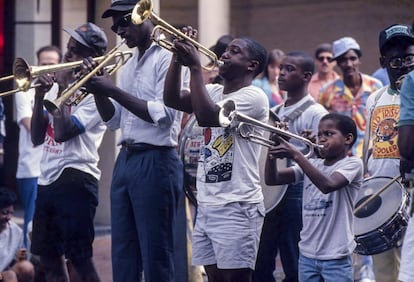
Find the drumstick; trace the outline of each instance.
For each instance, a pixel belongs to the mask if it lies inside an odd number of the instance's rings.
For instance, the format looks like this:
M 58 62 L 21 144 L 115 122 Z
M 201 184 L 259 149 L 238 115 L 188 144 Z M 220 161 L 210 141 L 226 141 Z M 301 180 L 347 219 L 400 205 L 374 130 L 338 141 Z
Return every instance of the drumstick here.
M 391 180 L 383 187 L 375 193 L 372 195 L 357 207 L 354 211 L 354 215 L 357 215 L 359 211 L 363 209 L 366 206 L 376 197 L 390 186 L 396 181 L 400 179 L 402 175 L 398 175 Z

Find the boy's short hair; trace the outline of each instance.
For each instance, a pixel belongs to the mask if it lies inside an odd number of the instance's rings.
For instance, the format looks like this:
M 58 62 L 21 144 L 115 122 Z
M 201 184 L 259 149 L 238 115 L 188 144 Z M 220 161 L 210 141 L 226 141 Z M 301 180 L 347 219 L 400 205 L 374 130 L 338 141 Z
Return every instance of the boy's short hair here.
M 9 190 L 4 188 L 0 188 L 0 209 L 2 209 L 8 207 L 12 205 L 14 206 L 16 204 L 17 200 L 16 194 Z
M 249 54 L 253 60 L 257 60 L 259 62 L 259 66 L 257 72 L 256 70 L 255 76 L 262 72 L 264 69 L 266 64 L 267 58 L 267 50 L 259 43 L 253 39 L 246 37 L 241 37 L 240 39 L 246 42 L 248 47 Z
M 355 123 L 352 118 L 349 117 L 345 115 L 338 113 L 329 113 L 322 117 L 320 121 L 329 120 L 333 120 L 336 124 L 337 128 L 344 136 L 348 134 L 352 134 L 354 137 L 353 141 L 350 145 L 350 149 L 355 144 L 357 136 L 357 128 Z
M 301 51 L 294 51 L 287 53 L 286 56 L 298 58 L 300 59 L 299 62 L 299 66 L 302 70 L 304 72 L 310 72 L 313 74 L 315 70 L 315 65 L 314 60 L 308 53 Z

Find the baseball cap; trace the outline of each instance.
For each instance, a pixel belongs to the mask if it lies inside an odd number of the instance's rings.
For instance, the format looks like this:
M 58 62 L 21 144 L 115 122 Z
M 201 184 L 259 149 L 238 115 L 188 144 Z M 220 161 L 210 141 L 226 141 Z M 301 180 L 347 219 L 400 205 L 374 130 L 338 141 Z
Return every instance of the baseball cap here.
M 405 37 L 406 39 L 414 41 L 414 35 L 411 30 L 409 26 L 400 24 L 394 24 L 385 29 L 380 32 L 379 37 L 379 46 L 381 54 L 383 50 L 387 43 L 392 39 L 398 37 Z
M 65 31 L 78 42 L 87 47 L 94 50 L 98 55 L 102 55 L 106 51 L 107 45 L 107 38 L 105 34 L 101 28 L 92 23 L 88 22 L 88 23 L 82 25 L 74 30 L 69 28 L 64 28 L 64 32 Z
M 117 13 L 122 12 L 124 12 L 132 10 L 134 7 L 139 1 L 140 0 L 112 0 L 111 3 L 110 8 L 105 11 L 102 16 L 102 18 L 105 18 L 110 17 Z
M 336 59 L 351 49 L 356 50 L 360 53 L 361 50 L 359 45 L 354 38 L 350 37 L 343 37 L 333 42 L 332 46 L 333 52 L 333 60 Z

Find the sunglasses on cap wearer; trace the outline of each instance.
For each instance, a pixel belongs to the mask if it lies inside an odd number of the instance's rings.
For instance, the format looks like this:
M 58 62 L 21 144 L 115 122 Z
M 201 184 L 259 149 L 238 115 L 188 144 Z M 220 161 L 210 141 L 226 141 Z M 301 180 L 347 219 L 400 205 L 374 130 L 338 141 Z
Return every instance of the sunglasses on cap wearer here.
M 118 27 L 128 27 L 131 22 L 131 17 L 132 13 L 128 13 L 119 19 L 116 23 L 111 26 L 111 30 L 116 33 L 118 29 Z
M 403 66 L 408 67 L 413 66 L 414 64 L 414 54 L 409 54 L 404 57 L 405 58 L 397 57 L 391 58 L 389 61 L 389 65 L 390 67 L 395 69 L 403 67 Z
M 318 56 L 317 59 L 318 61 L 322 62 L 326 60 L 328 63 L 332 61 L 332 56 Z

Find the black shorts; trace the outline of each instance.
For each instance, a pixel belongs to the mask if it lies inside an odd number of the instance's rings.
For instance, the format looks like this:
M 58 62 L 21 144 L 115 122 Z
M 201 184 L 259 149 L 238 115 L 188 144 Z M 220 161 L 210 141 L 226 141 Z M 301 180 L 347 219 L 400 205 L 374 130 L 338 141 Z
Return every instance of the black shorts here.
M 46 257 L 53 257 L 65 255 L 67 259 L 75 259 L 88 258 L 92 257 L 92 245 L 94 238 L 94 220 L 97 204 L 98 206 L 98 180 L 89 174 L 73 168 L 66 168 L 57 180 L 51 184 L 45 186 L 39 185 L 33 222 L 33 228 L 31 250 L 33 254 Z

